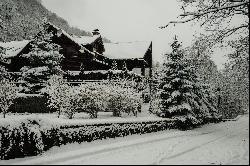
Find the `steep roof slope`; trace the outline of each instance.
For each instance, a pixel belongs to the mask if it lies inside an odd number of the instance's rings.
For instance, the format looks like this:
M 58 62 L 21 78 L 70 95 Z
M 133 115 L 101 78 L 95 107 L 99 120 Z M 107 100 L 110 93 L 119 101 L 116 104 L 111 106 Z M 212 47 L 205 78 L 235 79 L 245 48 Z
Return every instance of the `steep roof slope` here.
M 0 42 L 0 47 L 3 47 L 4 48 L 6 52 L 3 55 L 4 58 L 10 58 L 15 56 L 22 51 L 25 46 L 31 41 L 28 40 L 24 40 L 22 41 L 18 41 L 4 42 Z
M 74 37 L 73 35 L 74 40 L 83 45 L 91 44 L 101 36 L 99 35 L 95 35 L 93 36 L 86 36 Z

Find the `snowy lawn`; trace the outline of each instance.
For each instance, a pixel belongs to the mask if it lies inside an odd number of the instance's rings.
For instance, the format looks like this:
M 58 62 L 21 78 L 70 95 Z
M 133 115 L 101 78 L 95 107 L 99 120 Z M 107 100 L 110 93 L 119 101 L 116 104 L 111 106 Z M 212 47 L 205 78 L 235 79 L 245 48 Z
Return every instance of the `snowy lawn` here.
M 48 119 L 53 122 L 66 123 L 85 124 L 102 123 L 106 123 L 108 122 L 113 123 L 122 122 L 137 121 L 158 120 L 162 120 L 162 118 L 160 118 L 148 112 L 149 104 L 150 103 L 144 103 L 142 106 L 142 112 L 137 114 L 139 115 L 136 117 L 132 114 L 123 114 L 122 117 L 114 117 L 111 112 L 98 112 L 98 118 L 96 119 L 90 119 L 90 118 L 89 114 L 82 112 L 84 113 L 76 113 L 73 118 L 74 119 L 69 119 L 63 115 L 58 118 L 57 117 L 57 113 L 43 113 L 45 114 L 37 113 L 10 113 L 6 114 L 6 118 L 3 118 L 2 114 L 1 116 L 0 114 L 0 124 L 4 122 L 5 121 L 10 121 L 19 119 L 23 119 L 28 117 L 33 118 L 44 118 Z
M 88 143 L 77 143 L 65 145 L 58 147 L 54 147 L 48 151 L 39 156 L 20 159 L 16 159 L 7 161 L 0 161 L 0 164 L 249 164 L 249 115 L 241 116 L 237 121 L 222 122 L 217 124 L 208 124 L 196 129 L 187 131 L 169 130 L 140 135 L 135 135 L 112 139 L 98 140 Z

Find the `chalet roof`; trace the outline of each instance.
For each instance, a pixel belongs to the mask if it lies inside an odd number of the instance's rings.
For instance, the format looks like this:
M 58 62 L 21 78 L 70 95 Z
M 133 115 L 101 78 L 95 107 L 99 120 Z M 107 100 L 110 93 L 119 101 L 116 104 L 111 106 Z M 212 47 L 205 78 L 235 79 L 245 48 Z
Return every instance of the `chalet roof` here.
M 67 32 L 53 24 L 49 22 L 48 23 L 49 25 L 53 27 L 58 31 L 60 30 L 62 34 L 68 38 L 76 44 L 80 46 L 93 43 L 96 39 L 100 37 L 100 35 L 88 36 L 84 36 L 76 37 L 78 36 L 73 36 L 67 33 Z
M 49 25 L 53 27 L 58 31 L 61 31 L 61 33 L 77 45 L 81 48 L 79 51 L 82 52 L 86 51 L 91 54 L 93 55 L 95 54 L 84 47 L 83 46 L 80 42 L 76 39 L 77 37 L 72 36 L 62 29 L 49 22 L 48 23 Z
M 10 58 L 15 56 L 20 53 L 23 49 L 30 41 L 31 40 L 25 40 L 21 41 L 17 41 L 5 42 L 0 42 L 0 47 L 2 47 L 6 49 L 5 55 L 4 53 L 3 56 L 5 58 Z
M 147 51 L 148 50 L 151 43 L 152 42 L 144 41 L 137 41 L 133 42 L 129 42 L 111 43 L 104 43 L 105 50 L 104 55 L 109 58 L 112 59 L 125 59 L 144 58 L 144 56 Z
M 78 43 L 84 45 L 91 44 L 97 40 L 100 36 L 101 35 L 96 35 L 92 36 L 87 36 L 73 37 L 74 40 Z

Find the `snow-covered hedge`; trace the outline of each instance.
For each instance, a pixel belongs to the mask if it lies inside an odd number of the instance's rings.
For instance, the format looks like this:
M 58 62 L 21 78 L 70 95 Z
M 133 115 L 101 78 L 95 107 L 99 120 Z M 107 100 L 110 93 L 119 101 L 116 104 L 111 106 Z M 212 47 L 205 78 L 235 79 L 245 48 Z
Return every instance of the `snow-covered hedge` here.
M 1 159 L 8 159 L 27 156 L 35 155 L 39 154 L 48 149 L 54 146 L 59 146 L 63 144 L 71 143 L 76 142 L 89 142 L 98 139 L 112 138 L 117 137 L 121 137 L 132 134 L 140 134 L 154 132 L 167 129 L 175 128 L 175 122 L 169 119 L 156 119 L 123 121 L 117 122 L 112 122 L 86 123 L 85 124 L 83 120 L 82 123 L 72 123 L 68 120 L 67 123 L 63 123 L 58 120 L 52 121 L 51 119 L 30 116 L 23 118 L 6 118 L 0 121 L 0 154 Z
M 27 156 L 36 155 L 40 153 L 44 150 L 44 145 L 42 139 L 42 137 L 39 125 L 37 121 L 38 120 L 30 119 L 13 119 L 8 117 L 4 119 L 1 119 L 0 124 L 0 156 L 1 159 L 9 159 L 19 157 Z
M 13 105 L 11 106 L 10 107 L 8 112 L 15 113 L 48 113 L 56 111 L 56 110 L 51 109 L 48 107 L 47 100 L 48 100 L 46 96 L 42 95 L 34 94 L 18 94 L 17 98 L 13 101 Z

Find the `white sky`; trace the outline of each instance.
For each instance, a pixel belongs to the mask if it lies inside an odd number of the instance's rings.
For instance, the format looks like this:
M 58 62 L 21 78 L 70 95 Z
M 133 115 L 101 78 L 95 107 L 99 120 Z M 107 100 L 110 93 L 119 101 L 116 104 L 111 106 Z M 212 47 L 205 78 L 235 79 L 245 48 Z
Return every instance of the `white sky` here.
M 165 29 L 159 29 L 158 27 L 166 24 L 170 21 L 175 20 L 177 16 L 181 13 L 180 4 L 177 0 L 42 0 L 45 7 L 67 20 L 71 26 L 74 26 L 84 30 L 92 32 L 92 30 L 98 28 L 102 35 L 113 41 L 153 41 L 153 59 L 156 61 L 162 62 L 162 55 L 166 52 L 170 52 L 171 50 L 169 45 L 173 40 L 173 39 L 176 34 L 185 47 L 186 46 L 190 45 L 194 35 L 198 28 L 189 24 L 179 24 L 174 27 L 173 25 Z M 225 61 L 225 57 L 221 54 L 224 54 L 226 50 L 214 52 L 216 56 L 212 57 L 220 69 Z

